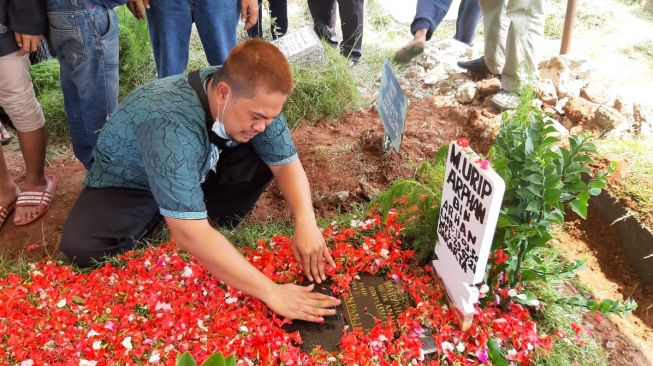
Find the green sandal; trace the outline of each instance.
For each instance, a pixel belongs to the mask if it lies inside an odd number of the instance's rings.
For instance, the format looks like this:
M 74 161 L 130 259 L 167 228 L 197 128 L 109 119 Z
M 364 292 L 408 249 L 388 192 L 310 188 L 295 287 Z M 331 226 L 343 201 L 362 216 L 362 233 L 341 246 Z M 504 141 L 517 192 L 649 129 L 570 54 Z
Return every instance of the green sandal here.
M 424 52 L 424 47 L 419 45 L 410 43 L 412 44 L 409 44 L 397 51 L 394 56 L 394 61 L 398 63 L 405 64 L 409 62 L 414 58 Z

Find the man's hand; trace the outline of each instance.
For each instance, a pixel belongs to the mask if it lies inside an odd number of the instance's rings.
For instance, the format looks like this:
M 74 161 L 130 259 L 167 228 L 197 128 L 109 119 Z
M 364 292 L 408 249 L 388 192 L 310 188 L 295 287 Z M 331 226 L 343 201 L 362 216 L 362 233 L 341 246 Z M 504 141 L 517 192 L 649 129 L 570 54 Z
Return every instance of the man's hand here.
M 258 0 L 241 0 L 241 19 L 245 24 L 245 30 L 249 30 L 251 28 L 257 23 L 258 19 Z
M 331 308 L 339 305 L 341 300 L 319 293 L 311 292 L 314 285 L 304 287 L 292 284 L 276 285 L 270 293 L 269 298 L 263 299 L 270 309 L 279 315 L 292 319 L 296 319 L 314 322 L 324 322 L 324 316 L 331 316 L 336 314 L 336 310 Z
M 305 274 L 310 281 L 314 281 L 320 283 L 326 279 L 325 270 L 325 259 L 328 265 L 335 267 L 335 263 L 332 258 L 329 250 L 319 229 L 316 225 L 310 225 L 298 225 L 292 239 L 292 248 L 295 259 L 302 265 Z
M 17 33 L 15 31 L 14 36 L 19 48 L 19 55 L 24 55 L 31 52 L 36 52 L 40 43 L 43 39 L 43 35 L 32 35 Z
M 130 11 L 134 16 L 136 18 L 140 20 L 145 19 L 145 9 L 150 9 L 150 0 L 129 0 L 126 5 Z

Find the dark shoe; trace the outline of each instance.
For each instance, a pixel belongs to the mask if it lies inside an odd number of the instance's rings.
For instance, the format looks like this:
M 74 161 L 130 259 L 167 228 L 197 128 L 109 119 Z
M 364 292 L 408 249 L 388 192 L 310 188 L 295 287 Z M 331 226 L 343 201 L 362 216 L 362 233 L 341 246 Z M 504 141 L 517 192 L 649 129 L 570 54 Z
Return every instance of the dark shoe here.
M 491 72 L 488 68 L 485 62 L 484 56 L 479 57 L 479 58 L 467 61 L 459 61 L 457 64 L 458 66 L 476 74 L 491 74 Z

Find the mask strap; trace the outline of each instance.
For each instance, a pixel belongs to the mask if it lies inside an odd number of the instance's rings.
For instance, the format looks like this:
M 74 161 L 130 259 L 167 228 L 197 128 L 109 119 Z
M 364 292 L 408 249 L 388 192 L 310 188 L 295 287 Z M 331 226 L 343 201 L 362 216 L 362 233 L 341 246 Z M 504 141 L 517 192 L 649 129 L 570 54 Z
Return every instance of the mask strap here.
M 229 91 L 226 98 L 226 100 L 220 116 L 220 112 L 218 109 L 218 117 L 221 123 L 224 125 L 224 116 L 226 112 L 226 107 L 230 99 L 231 95 L 231 94 Z

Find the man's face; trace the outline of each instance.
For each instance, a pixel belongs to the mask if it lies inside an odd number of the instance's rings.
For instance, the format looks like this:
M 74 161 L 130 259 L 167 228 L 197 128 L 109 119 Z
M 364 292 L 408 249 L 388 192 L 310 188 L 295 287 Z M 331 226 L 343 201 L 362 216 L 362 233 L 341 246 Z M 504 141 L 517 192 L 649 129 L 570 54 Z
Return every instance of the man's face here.
M 244 97 L 228 98 L 228 102 L 224 105 L 218 107 L 220 116 L 224 125 L 228 136 L 232 139 L 240 143 L 246 143 L 259 133 L 263 132 L 273 119 L 281 113 L 281 110 L 288 96 L 280 93 L 268 93 L 260 88 L 253 97 L 249 98 Z

